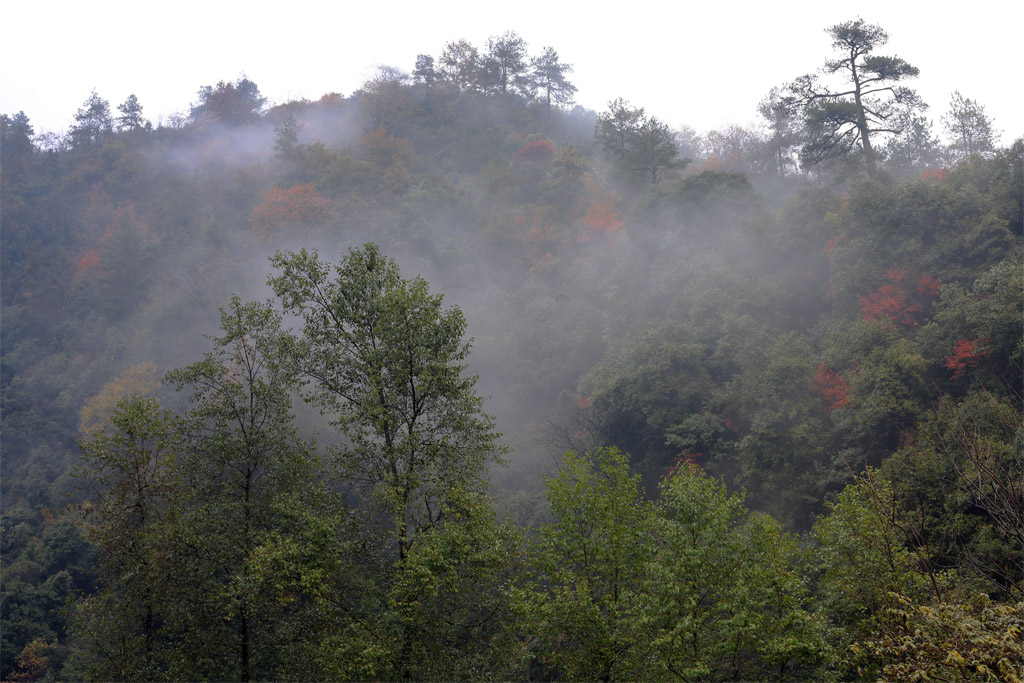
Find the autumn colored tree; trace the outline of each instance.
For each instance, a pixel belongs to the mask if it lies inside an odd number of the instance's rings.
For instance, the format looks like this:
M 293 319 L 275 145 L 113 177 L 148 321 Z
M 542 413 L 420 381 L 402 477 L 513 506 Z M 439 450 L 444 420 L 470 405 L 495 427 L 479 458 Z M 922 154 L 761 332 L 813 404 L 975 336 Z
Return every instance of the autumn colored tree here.
M 814 381 L 816 389 L 831 410 L 836 410 L 847 406 L 849 402 L 850 389 L 843 377 L 823 363 L 817 367 Z
M 896 324 L 910 326 L 916 324 L 916 315 L 920 310 L 919 306 L 911 301 L 907 301 L 902 289 L 895 284 L 889 283 L 883 285 L 867 296 L 858 296 L 862 319 L 866 321 L 882 320 L 887 327 Z
M 954 379 L 964 374 L 967 370 L 976 366 L 985 353 L 986 340 L 982 339 L 973 340 L 963 339 L 956 342 L 952 353 L 945 359 L 944 366 L 953 372 Z
M 287 188 L 273 188 L 264 192 L 261 204 L 254 208 L 249 218 L 251 224 L 256 228 L 258 236 L 262 239 L 277 233 L 284 228 L 290 226 L 317 226 L 327 218 L 328 202 L 318 194 L 312 182 Z
M 615 233 L 624 223 L 623 218 L 616 207 L 617 197 L 612 191 L 605 187 L 592 175 L 588 174 L 584 176 L 585 198 L 585 212 L 581 219 L 583 227 L 576 239 L 581 242 L 589 240 L 598 235 Z
M 157 376 L 157 368 L 154 362 L 146 362 L 131 366 L 115 378 L 105 383 L 99 391 L 85 402 L 79 412 L 79 430 L 83 437 L 89 438 L 101 432 L 109 424 L 110 418 L 121 401 L 135 397 L 145 397 L 156 391 L 161 386 Z
M 517 151 L 515 155 L 516 162 L 520 164 L 548 164 L 555 158 L 555 151 L 554 146 L 549 140 L 534 140 L 529 142 Z
M 198 92 L 199 101 L 192 106 L 190 114 L 193 121 L 215 122 L 234 127 L 255 123 L 261 116 L 266 100 L 260 93 L 258 86 L 245 76 L 241 76 L 235 83 L 220 81 L 214 86 L 202 86 Z

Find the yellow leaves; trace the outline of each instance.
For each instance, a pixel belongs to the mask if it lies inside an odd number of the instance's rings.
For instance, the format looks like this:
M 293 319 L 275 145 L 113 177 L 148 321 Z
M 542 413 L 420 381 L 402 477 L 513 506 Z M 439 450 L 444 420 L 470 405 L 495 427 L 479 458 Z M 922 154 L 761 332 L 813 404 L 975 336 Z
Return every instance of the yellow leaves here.
M 146 362 L 132 366 L 116 377 L 104 384 L 100 391 L 86 401 L 79 412 L 79 430 L 82 436 L 90 437 L 102 431 L 119 400 L 136 396 L 146 396 L 156 391 L 161 386 L 157 376 L 157 368 L 154 362 Z

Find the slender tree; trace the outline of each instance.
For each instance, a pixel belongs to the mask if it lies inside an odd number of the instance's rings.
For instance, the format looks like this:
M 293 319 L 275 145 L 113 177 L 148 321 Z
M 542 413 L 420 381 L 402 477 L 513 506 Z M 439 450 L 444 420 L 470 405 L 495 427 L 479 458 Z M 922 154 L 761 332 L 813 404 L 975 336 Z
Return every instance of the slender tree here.
M 550 115 L 551 106 L 553 102 L 559 105 L 565 105 L 571 103 L 577 88 L 567 80 L 567 74 L 572 72 L 572 65 L 562 63 L 556 51 L 551 47 L 545 47 L 541 55 L 532 60 L 532 72 L 533 88 L 540 93 L 544 103 L 546 114 Z
M 948 150 L 952 161 L 959 162 L 965 160 L 974 155 L 984 156 L 994 154 L 996 133 L 993 127 L 993 120 L 985 114 L 985 108 L 976 101 L 965 97 L 957 90 L 951 98 L 949 110 L 942 118 L 943 128 L 949 140 Z
M 117 118 L 117 126 L 119 131 L 127 132 L 131 133 L 137 130 L 148 130 L 152 127 L 150 122 L 142 117 L 142 111 L 143 109 L 135 94 L 131 94 L 123 103 L 118 106 L 118 110 L 121 114 Z
M 74 117 L 75 122 L 70 131 L 72 146 L 77 147 L 85 147 L 99 143 L 113 131 L 113 120 L 111 115 L 109 102 L 101 97 L 93 90 L 89 97 L 78 110 Z
M 295 365 L 305 378 L 307 399 L 318 405 L 349 442 L 339 455 L 352 477 L 366 487 L 391 521 L 392 538 L 401 558 L 406 557 L 418 535 L 436 526 L 446 514 L 451 498 L 459 490 L 481 490 L 486 462 L 498 460 L 502 451 L 490 417 L 483 412 L 481 399 L 475 394 L 476 377 L 463 374 L 470 344 L 462 340 L 466 322 L 459 308 L 444 309 L 441 295 L 430 295 L 425 279 L 403 280 L 395 263 L 381 255 L 376 245 L 368 244 L 359 250 L 352 250 L 333 268 L 313 252 L 278 252 L 271 260 L 281 273 L 268 280 L 288 311 L 303 318 L 302 337 L 295 340 Z
M 527 57 L 527 42 L 515 32 L 509 31 L 501 35 L 490 37 L 487 42 L 488 51 L 483 60 L 483 64 L 488 85 L 504 95 L 510 92 L 529 95 L 531 90 L 528 75 L 529 64 Z

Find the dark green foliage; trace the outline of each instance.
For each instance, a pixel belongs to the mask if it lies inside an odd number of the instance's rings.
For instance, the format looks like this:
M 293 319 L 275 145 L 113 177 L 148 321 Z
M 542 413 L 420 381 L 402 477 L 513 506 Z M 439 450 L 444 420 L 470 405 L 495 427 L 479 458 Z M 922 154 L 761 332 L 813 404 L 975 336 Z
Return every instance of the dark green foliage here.
M 806 167 L 838 159 L 846 160 L 856 158 L 862 162 L 869 177 L 876 177 L 878 170 L 878 153 L 875 149 L 879 136 L 900 132 L 912 120 L 911 115 L 925 106 L 914 91 L 900 83 L 919 74 L 919 70 L 899 57 L 874 55 L 874 50 L 888 41 L 888 34 L 879 26 L 865 23 L 862 18 L 832 26 L 827 31 L 839 56 L 826 61 L 821 71 L 825 74 L 840 74 L 844 82 L 838 90 L 822 84 L 812 75 L 803 76 L 789 85 L 788 105 L 803 112 L 808 140 L 801 150 L 801 159 Z

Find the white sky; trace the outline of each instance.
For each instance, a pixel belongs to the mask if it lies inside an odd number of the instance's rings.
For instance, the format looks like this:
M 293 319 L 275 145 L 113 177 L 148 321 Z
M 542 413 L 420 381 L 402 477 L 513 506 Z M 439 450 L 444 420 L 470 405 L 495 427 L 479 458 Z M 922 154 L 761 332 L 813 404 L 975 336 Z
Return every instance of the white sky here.
M 928 104 L 936 126 L 954 90 L 983 104 L 1007 144 L 1024 133 L 1021 44 L 1024 13 L 1020 3 L 996 1 L 911 3 L 894 0 L 860 0 L 855 3 L 703 0 L 691 3 L 649 0 L 569 2 L 556 0 L 351 2 L 179 0 L 174 2 L 7 0 L 0 5 L 0 113 L 26 112 L 38 132 L 65 130 L 93 88 L 115 108 L 134 92 L 151 120 L 187 110 L 200 87 L 247 74 L 272 104 L 298 98 L 316 99 L 330 90 L 349 96 L 381 63 L 411 71 L 418 53 L 439 56 L 445 44 L 463 37 L 483 51 L 487 37 L 512 29 L 527 40 L 531 56 L 550 44 L 575 70 L 570 78 L 578 88 L 577 103 L 601 112 L 609 100 L 621 96 L 674 127 L 688 125 L 702 132 L 727 125 L 755 123 L 757 102 L 773 87 L 818 68 L 832 52 L 824 28 L 859 16 L 888 30 L 890 42 L 877 53 L 899 55 L 921 70 L 921 77 L 911 82 Z

